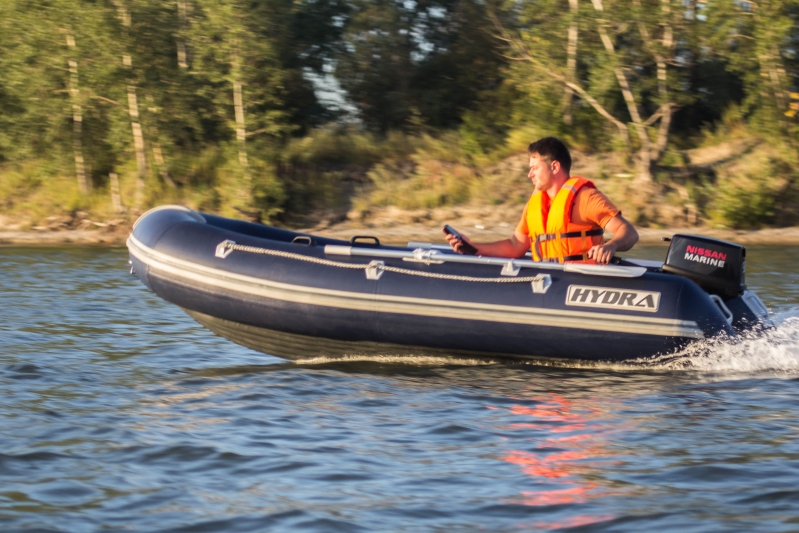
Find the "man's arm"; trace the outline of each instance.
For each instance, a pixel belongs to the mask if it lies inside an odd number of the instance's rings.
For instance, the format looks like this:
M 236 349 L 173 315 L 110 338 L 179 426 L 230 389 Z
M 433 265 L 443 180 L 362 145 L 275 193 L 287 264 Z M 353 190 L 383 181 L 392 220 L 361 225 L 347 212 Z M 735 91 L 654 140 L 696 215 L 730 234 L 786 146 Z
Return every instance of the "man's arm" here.
M 529 238 L 516 230 L 513 235 L 508 239 L 487 243 L 475 243 L 464 235 L 462 235 L 465 240 L 477 248 L 477 255 L 493 257 L 514 258 L 523 257 L 529 248 Z M 448 242 L 456 252 L 461 252 L 461 241 L 452 235 L 444 233 Z
M 621 251 L 628 251 L 636 244 L 639 238 L 638 234 L 633 225 L 624 219 L 620 213 L 609 220 L 604 229 L 614 234 L 614 237 L 609 241 L 601 245 L 595 245 L 589 250 L 587 254 L 589 258 L 593 258 L 597 263 L 608 263 L 616 252 Z

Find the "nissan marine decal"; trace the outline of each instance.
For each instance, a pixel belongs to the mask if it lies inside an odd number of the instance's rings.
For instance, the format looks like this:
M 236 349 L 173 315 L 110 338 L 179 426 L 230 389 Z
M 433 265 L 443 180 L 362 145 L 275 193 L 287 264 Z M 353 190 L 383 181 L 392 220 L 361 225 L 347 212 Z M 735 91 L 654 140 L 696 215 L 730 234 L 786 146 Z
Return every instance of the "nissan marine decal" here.
M 687 260 L 719 267 L 719 268 L 724 267 L 727 256 L 725 253 L 710 249 L 688 245 L 686 248 L 684 259 Z
M 658 310 L 661 293 L 657 292 L 636 290 L 621 289 L 602 287 L 570 285 L 567 292 L 566 305 L 575 306 L 635 311 L 654 312 Z

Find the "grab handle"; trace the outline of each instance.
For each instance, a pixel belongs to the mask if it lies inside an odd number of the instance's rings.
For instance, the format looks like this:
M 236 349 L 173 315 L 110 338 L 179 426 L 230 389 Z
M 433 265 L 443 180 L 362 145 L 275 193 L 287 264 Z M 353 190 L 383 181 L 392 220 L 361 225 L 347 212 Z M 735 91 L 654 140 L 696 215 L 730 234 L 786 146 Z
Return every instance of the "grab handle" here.
M 732 326 L 734 315 L 719 296 L 714 294 L 709 297 L 713 300 L 719 308 L 728 324 Z
M 295 237 L 291 242 L 293 244 L 304 244 L 308 246 L 314 246 L 315 244 L 314 239 L 310 236 L 304 235 L 300 235 Z
M 359 235 L 352 237 L 349 242 L 354 245 L 358 240 L 363 239 L 369 239 L 373 241 L 374 245 L 379 246 L 380 246 L 380 242 L 378 238 L 373 236 Z

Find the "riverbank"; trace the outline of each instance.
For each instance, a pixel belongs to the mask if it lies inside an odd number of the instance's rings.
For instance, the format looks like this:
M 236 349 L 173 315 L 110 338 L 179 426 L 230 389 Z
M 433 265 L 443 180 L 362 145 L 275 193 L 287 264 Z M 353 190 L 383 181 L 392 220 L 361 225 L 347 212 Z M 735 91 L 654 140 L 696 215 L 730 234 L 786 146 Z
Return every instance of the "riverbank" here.
M 441 152 L 450 145 L 426 137 L 420 152 L 361 165 L 342 164 L 318 168 L 306 176 L 294 175 L 284 183 L 285 202 L 271 210 L 241 199 L 252 195 L 232 181 L 217 180 L 210 189 L 189 184 L 148 196 L 139 209 L 131 207 L 136 191 L 124 188 L 113 198 L 101 187 L 82 200 L 71 178 L 24 185 L 21 175 L 0 172 L 0 185 L 6 181 L 6 197 L 0 186 L 0 245 L 56 245 L 73 243 L 95 245 L 123 245 L 138 214 L 158 204 L 179 204 L 217 215 L 263 221 L 309 233 L 349 239 L 352 235 L 372 235 L 389 244 L 403 244 L 412 241 L 444 242 L 439 230 L 445 222 L 480 242 L 507 238 L 512 232 L 530 192 L 526 151 L 515 152 L 492 163 L 445 159 Z M 749 136 L 714 143 L 708 146 L 676 152 L 670 166 L 661 166 L 656 180 L 641 183 L 629 171 L 629 161 L 617 152 L 589 153 L 573 150 L 573 173 L 589 176 L 640 230 L 642 243 L 652 243 L 678 232 L 695 233 L 746 244 L 799 244 L 799 187 L 785 177 L 787 171 L 771 172 L 769 165 L 784 155 L 778 148 L 760 138 Z M 773 183 L 762 181 L 761 176 L 783 176 Z M 773 229 L 749 230 L 715 229 L 769 227 Z M 431 146 L 443 148 L 434 153 Z
M 347 240 L 356 235 L 368 235 L 377 237 L 382 243 L 403 245 L 411 241 L 444 243 L 439 223 L 421 222 L 404 222 L 394 219 L 382 218 L 379 224 L 365 225 L 348 221 L 323 227 L 305 228 L 298 230 L 322 236 Z M 123 246 L 132 228 L 131 223 L 122 223 L 111 226 L 83 229 L 0 231 L 0 246 L 53 246 L 73 244 L 80 245 Z M 755 245 L 784 245 L 799 246 L 799 226 L 783 228 L 773 228 L 750 231 L 715 229 L 703 227 L 663 228 L 638 228 L 640 237 L 639 244 L 660 244 L 663 238 L 679 233 L 697 234 L 750 246 Z M 512 224 L 505 222 L 489 222 L 477 220 L 471 217 L 454 217 L 448 220 L 449 223 L 476 241 L 488 241 L 507 238 L 514 229 Z

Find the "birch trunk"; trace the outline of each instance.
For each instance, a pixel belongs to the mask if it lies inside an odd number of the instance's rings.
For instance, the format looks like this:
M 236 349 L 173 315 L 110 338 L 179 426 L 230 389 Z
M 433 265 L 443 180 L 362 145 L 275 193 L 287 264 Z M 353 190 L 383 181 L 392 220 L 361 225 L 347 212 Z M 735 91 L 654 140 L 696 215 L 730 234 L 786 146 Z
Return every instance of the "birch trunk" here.
M 775 61 L 776 54 L 764 54 L 766 53 L 760 55 L 759 59 L 761 71 L 767 73 L 767 77 L 770 83 L 774 99 L 780 111 L 784 111 L 787 106 L 786 100 L 778 70 L 776 66 L 777 61 Z
M 120 213 L 124 212 L 124 207 L 121 201 L 120 188 L 118 176 L 116 173 L 109 173 L 110 183 L 110 188 L 112 204 L 112 207 L 115 213 Z
M 153 156 L 158 167 L 158 171 L 160 176 L 166 185 L 173 189 L 178 188 L 166 169 L 166 166 L 162 151 L 159 143 L 154 141 L 152 145 Z
M 131 124 L 137 167 L 137 174 L 135 206 L 138 210 L 141 206 L 144 199 L 144 195 L 146 172 L 146 158 L 144 137 L 141 125 L 135 85 L 131 83 L 127 84 L 128 107 Z M 126 66 L 132 67 L 131 57 L 125 54 L 124 61 Z
M 239 162 L 244 169 L 247 176 L 249 178 L 248 165 L 248 160 L 246 148 L 246 131 L 244 114 L 243 95 L 240 67 L 238 62 L 237 41 L 231 40 L 232 50 L 232 58 L 233 94 L 234 102 L 234 110 L 236 125 L 236 134 L 238 145 L 238 154 Z
M 72 103 L 73 121 L 73 150 L 77 180 L 79 189 L 82 194 L 88 194 L 90 191 L 90 184 L 87 179 L 82 144 L 82 109 L 80 101 L 78 70 L 78 64 L 76 60 L 70 59 L 68 61 L 70 76 L 70 83 L 69 92 Z M 67 45 L 73 52 L 76 46 L 73 35 L 67 34 L 66 39 Z
M 185 41 L 182 37 L 177 40 L 177 54 L 178 64 L 181 69 L 187 69 L 188 67 L 186 45 Z M 181 31 L 185 30 L 187 18 L 187 9 L 186 0 L 178 0 L 177 2 L 179 26 L 179 30 Z
M 176 184 L 170 177 L 160 144 L 158 129 L 155 123 L 155 118 L 154 118 L 148 132 L 151 140 L 150 143 L 158 173 L 166 185 L 173 189 L 177 188 Z M 158 109 L 152 105 L 152 96 L 147 96 L 148 102 L 151 106 L 147 109 L 154 117 L 158 113 Z
M 644 23 L 639 21 L 638 25 L 641 36 L 646 46 L 655 58 L 657 67 L 658 92 L 662 103 L 660 107 L 644 125 L 653 124 L 659 117 L 660 123 L 657 138 L 654 146 L 651 150 L 650 157 L 651 162 L 656 162 L 665 150 L 667 144 L 672 114 L 672 106 L 669 98 L 667 72 L 667 63 L 665 57 L 656 47 L 652 46 L 653 41 Z M 671 15 L 670 0 L 661 0 L 661 5 L 663 32 L 661 43 L 663 48 L 671 57 L 674 44 L 673 31 L 669 21 Z M 635 5 L 640 8 L 640 2 L 635 0 Z
M 573 84 L 576 80 L 576 61 L 578 41 L 578 0 L 569 0 L 571 21 L 568 33 L 567 56 L 567 80 Z M 572 111 L 574 90 L 567 85 L 564 94 L 562 106 L 564 110 L 563 113 L 563 120 L 566 125 L 572 125 L 573 120 Z
M 600 19 L 598 28 L 601 40 L 606 51 L 614 61 L 614 73 L 620 86 L 624 100 L 641 144 L 638 154 L 638 180 L 645 182 L 652 182 L 650 142 L 646 127 L 643 123 L 634 96 L 622 67 L 618 64 L 614 45 L 607 32 L 605 20 Z M 596 11 L 603 12 L 602 0 L 592 0 Z
M 144 200 L 146 169 L 146 162 L 145 143 L 141 125 L 136 90 L 135 78 L 132 69 L 132 57 L 127 53 L 123 55 L 123 64 L 129 71 L 127 88 L 128 108 L 131 124 L 137 167 L 137 176 L 134 206 L 137 210 L 141 208 Z M 113 3 L 116 7 L 126 35 L 129 33 L 131 25 L 131 16 L 125 5 L 119 0 Z

